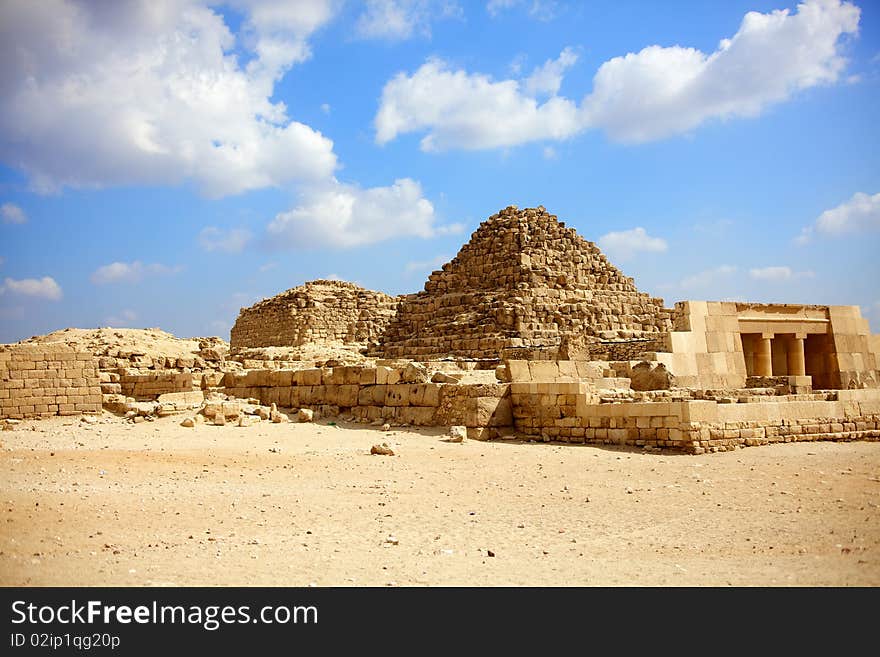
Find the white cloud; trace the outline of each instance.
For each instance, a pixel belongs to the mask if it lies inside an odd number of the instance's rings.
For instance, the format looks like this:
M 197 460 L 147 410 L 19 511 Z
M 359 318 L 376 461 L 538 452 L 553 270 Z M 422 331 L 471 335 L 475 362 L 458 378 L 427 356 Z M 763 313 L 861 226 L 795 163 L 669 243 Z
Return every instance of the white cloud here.
M 337 281 L 343 281 L 344 279 L 340 276 L 339 275 L 334 273 L 323 275 L 322 280 Z
M 860 10 L 852 4 L 835 0 L 809 0 L 799 5 L 796 14 L 782 9 L 766 14 L 747 12 L 735 36 L 721 41 L 717 50 L 708 55 L 694 48 L 649 46 L 638 53 L 614 58 L 601 66 L 595 76 L 593 93 L 585 100 L 583 108 L 587 124 L 605 129 L 615 139 L 631 142 L 643 142 L 689 131 L 712 118 L 755 117 L 769 105 L 783 101 L 799 90 L 837 81 L 846 64 L 839 47 L 840 36 L 857 32 Z
M 464 224 L 456 222 L 454 223 L 444 225 L 436 226 L 434 230 L 434 234 L 439 236 L 452 235 L 458 235 L 464 233 L 466 228 Z
M 557 13 L 558 3 L 554 0 L 489 0 L 486 6 L 488 13 L 494 18 L 504 11 L 512 9 L 520 6 L 527 6 L 529 15 L 534 18 L 541 21 L 549 21 L 556 17 Z
M 679 286 L 685 290 L 705 288 L 711 286 L 716 285 L 721 281 L 726 279 L 737 272 L 737 267 L 729 265 L 721 265 L 714 268 L 702 271 L 681 280 Z
M 542 150 L 542 154 L 545 159 L 549 160 L 553 160 L 557 159 L 558 155 L 557 151 L 551 146 L 545 146 Z
M 8 202 L 0 206 L 0 217 L 2 217 L 3 223 L 20 224 L 26 223 L 28 219 L 26 213 L 18 205 Z
M 838 0 L 805 0 L 794 14 L 786 10 L 746 13 L 736 34 L 720 42 L 718 49 L 709 54 L 693 48 L 652 46 L 603 62 L 593 78 L 593 90 L 580 104 L 556 94 L 566 65 L 566 58 L 547 63 L 531 81 L 511 79 L 496 81 L 483 74 L 450 69 L 442 60 L 430 59 L 411 75 L 400 73 L 386 83 L 375 122 L 377 142 L 384 143 L 408 132 L 428 132 L 421 142 L 422 150 L 479 149 L 513 146 L 530 141 L 567 139 L 589 129 L 602 129 L 614 140 L 639 143 L 689 132 L 709 120 L 757 116 L 769 106 L 789 99 L 798 91 L 838 81 L 845 68 L 841 36 L 856 34 L 861 10 L 849 3 Z M 538 90 L 552 94 L 547 103 L 539 104 L 536 98 Z M 499 10 L 511 2 L 493 4 Z
M 795 241 L 799 244 L 804 244 L 810 241 L 816 232 L 833 237 L 849 234 L 854 234 L 880 230 L 880 193 L 869 195 L 858 191 L 849 200 L 834 208 L 824 211 L 817 219 L 814 226 L 804 228 L 801 233 Z
M 210 252 L 219 251 L 229 253 L 240 253 L 250 241 L 252 237 L 251 231 L 245 229 L 223 229 L 213 226 L 208 226 L 201 230 L 198 237 L 199 245 L 206 251 Z
M 486 7 L 489 14 L 494 17 L 504 11 L 514 7 L 523 0 L 489 0 Z
M 611 259 L 626 260 L 641 252 L 666 252 L 668 245 L 664 239 L 650 236 L 641 226 L 626 231 L 610 232 L 599 238 L 598 243 L 600 247 Z
M 529 77 L 525 79 L 523 86 L 525 92 L 533 96 L 546 95 L 553 96 L 557 94 L 560 88 L 565 71 L 577 62 L 578 56 L 572 48 L 566 47 L 555 60 L 548 60 L 541 66 L 536 68 Z
M 325 114 L 330 114 L 331 110 L 331 105 L 327 103 L 323 103 L 320 107 L 321 111 Z
M 273 243 L 285 247 L 309 248 L 319 246 L 347 248 L 369 244 L 397 237 L 416 237 L 427 238 L 460 230 L 460 225 L 436 226 L 433 205 L 423 197 L 420 183 L 407 178 L 397 180 L 390 186 L 364 189 L 339 182 L 306 192 L 303 203 L 292 210 L 278 214 L 268 227 L 268 233 Z
M 3 217 L 3 224 L 22 224 L 27 223 L 27 216 L 24 211 L 14 203 L 5 203 L 0 206 L 0 217 Z
M 440 268 L 444 264 L 452 260 L 452 257 L 447 255 L 439 255 L 431 259 L 424 261 L 411 261 L 406 264 L 405 269 L 405 273 L 408 275 L 418 272 L 430 272 Z
M 337 12 L 340 3 L 336 0 L 297 0 L 293 2 L 280 2 L 276 0 L 225 0 L 225 4 L 233 6 L 245 13 L 247 17 L 243 32 L 249 45 L 257 57 L 247 65 L 248 73 L 278 78 L 291 65 L 307 60 L 311 55 L 308 38 L 332 19 Z M 220 3 L 210 0 L 207 4 L 215 5 Z
M 459 4 L 451 0 L 366 0 L 364 10 L 359 17 L 355 28 L 358 36 L 365 39 L 405 40 L 417 35 L 430 37 L 432 21 L 450 18 L 462 18 L 463 11 Z
M 296 181 L 328 178 L 337 166 L 332 142 L 308 126 L 289 119 L 285 103 L 272 101 L 275 83 L 290 66 L 309 57 L 307 38 L 334 15 L 332 0 L 303 0 L 294 4 L 254 0 L 230 0 L 245 13 L 240 42 L 253 58 L 242 66 L 233 51 L 237 41 L 220 15 L 197 0 L 123 1 L 99 4 L 82 0 L 53 0 L 49 5 L 22 0 L 0 2 L 0 160 L 27 173 L 33 188 L 47 193 L 65 187 L 100 187 L 121 184 L 175 184 L 192 179 L 207 196 L 219 196 Z
M 56 301 L 62 299 L 62 289 L 52 277 L 47 276 L 39 279 L 30 278 L 18 280 L 10 278 L 5 278 L 3 283 L 0 287 L 0 294 L 4 294 L 8 293 L 17 295 L 41 298 Z
M 91 275 L 90 280 L 95 284 L 100 285 L 112 283 L 137 283 L 147 276 L 162 275 L 169 275 L 181 271 L 181 266 L 171 267 L 157 263 L 145 264 L 140 261 L 134 261 L 130 263 L 122 262 L 114 262 L 100 267 Z
M 554 95 L 542 103 L 525 91 L 526 83 L 515 80 L 493 81 L 489 76 L 452 69 L 441 59 L 430 59 L 411 76 L 401 73 L 390 80 L 384 87 L 379 110 L 375 118 L 376 140 L 381 145 L 403 134 L 427 130 L 428 134 L 420 142 L 423 151 L 439 151 L 451 149 L 481 149 L 510 146 L 543 139 L 565 139 L 580 131 L 577 106 L 571 101 Z
M 137 318 L 137 314 L 133 311 L 129 309 L 123 309 L 118 315 L 107 317 L 105 320 L 106 324 L 111 327 L 129 327 Z
M 749 276 L 755 280 L 770 282 L 780 282 L 804 278 L 811 278 L 815 276 L 814 272 L 808 270 L 806 271 L 795 272 L 790 267 L 784 266 L 770 266 L 762 268 L 754 268 L 749 270 Z
M 278 268 L 278 263 L 273 261 L 269 262 L 265 263 L 259 267 L 259 271 L 262 273 Z

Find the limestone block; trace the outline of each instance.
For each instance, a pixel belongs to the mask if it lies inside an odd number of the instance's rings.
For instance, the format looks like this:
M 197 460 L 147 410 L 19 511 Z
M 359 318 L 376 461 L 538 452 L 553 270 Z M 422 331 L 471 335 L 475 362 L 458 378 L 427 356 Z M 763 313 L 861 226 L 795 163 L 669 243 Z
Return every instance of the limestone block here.
M 356 384 L 348 384 L 344 385 L 338 386 L 338 401 L 334 402 L 336 404 L 340 406 L 347 407 L 358 406 L 359 386 Z
M 204 400 L 204 393 L 200 391 L 186 391 L 184 392 L 174 392 L 162 393 L 157 398 L 158 403 L 184 404 L 201 404 Z
M 540 382 L 549 382 L 556 381 L 559 377 L 559 369 L 557 361 L 532 361 L 528 363 L 530 376 L 530 380 Z
M 344 368 L 340 366 L 340 367 L 329 368 L 324 371 L 322 378 L 323 384 L 330 386 L 338 386 L 343 385 L 345 381 Z
M 529 362 L 524 360 L 508 360 L 504 362 L 507 366 L 510 376 L 510 380 L 514 382 L 523 381 L 521 382 L 531 381 L 532 379 Z
M 293 370 L 277 370 L 269 373 L 268 376 L 268 385 L 274 387 L 288 387 L 292 385 L 293 381 Z
M 320 386 L 322 382 L 322 369 L 306 369 L 298 372 L 301 381 L 300 385 L 309 386 Z
M 400 422 L 410 424 L 416 426 L 430 426 L 434 425 L 435 412 L 435 408 L 422 406 L 411 406 L 409 407 L 399 407 L 397 417 Z
M 404 406 L 408 406 L 411 386 L 404 384 L 395 384 L 386 386 L 385 405 L 395 407 Z

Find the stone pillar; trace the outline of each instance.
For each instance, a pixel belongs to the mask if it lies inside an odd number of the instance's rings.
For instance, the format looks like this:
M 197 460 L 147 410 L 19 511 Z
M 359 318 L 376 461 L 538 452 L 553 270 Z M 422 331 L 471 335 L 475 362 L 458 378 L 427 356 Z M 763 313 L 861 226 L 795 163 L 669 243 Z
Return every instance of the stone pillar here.
M 798 334 L 789 340 L 787 355 L 788 376 L 806 376 L 805 365 L 804 336 Z
M 768 377 L 772 376 L 772 356 L 771 341 L 773 334 L 764 333 L 760 335 L 756 342 L 756 349 L 754 359 L 755 376 Z

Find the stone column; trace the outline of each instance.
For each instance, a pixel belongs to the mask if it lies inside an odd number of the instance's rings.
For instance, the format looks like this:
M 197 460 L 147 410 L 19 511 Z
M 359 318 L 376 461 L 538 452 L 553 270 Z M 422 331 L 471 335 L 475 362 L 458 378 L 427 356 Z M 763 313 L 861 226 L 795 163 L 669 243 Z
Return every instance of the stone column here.
M 797 334 L 789 341 L 787 355 L 788 376 L 806 376 L 805 367 L 804 336 Z
M 768 377 L 772 376 L 772 356 L 771 341 L 773 334 L 763 333 L 756 342 L 756 351 L 754 357 L 755 376 Z

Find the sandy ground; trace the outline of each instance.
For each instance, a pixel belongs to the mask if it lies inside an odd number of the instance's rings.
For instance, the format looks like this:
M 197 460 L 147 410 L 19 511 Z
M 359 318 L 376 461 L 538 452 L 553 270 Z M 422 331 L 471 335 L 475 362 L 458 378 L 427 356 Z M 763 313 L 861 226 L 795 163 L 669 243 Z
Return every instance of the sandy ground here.
M 696 457 L 594 447 L 520 443 L 445 442 L 439 431 L 380 430 L 370 427 L 263 423 L 249 428 L 201 426 L 191 430 L 178 426 L 179 416 L 133 425 L 107 415 L 94 427 L 69 418 L 24 423 L 15 431 L 0 433 L 0 585 L 482 585 L 879 585 L 880 577 L 880 443 L 789 443 Z M 370 456 L 370 446 L 386 440 L 398 454 L 394 457 Z

